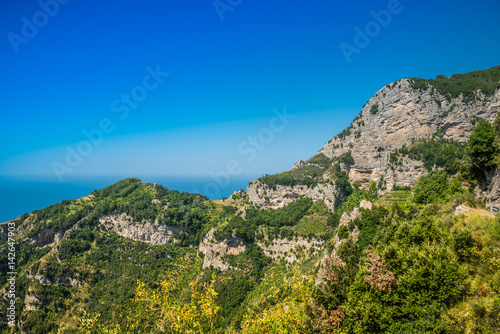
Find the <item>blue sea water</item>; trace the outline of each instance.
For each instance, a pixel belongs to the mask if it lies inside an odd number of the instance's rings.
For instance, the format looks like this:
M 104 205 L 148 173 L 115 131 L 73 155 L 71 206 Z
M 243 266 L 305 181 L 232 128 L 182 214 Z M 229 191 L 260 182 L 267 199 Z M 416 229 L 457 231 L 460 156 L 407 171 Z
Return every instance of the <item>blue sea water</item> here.
M 127 176 L 83 176 L 67 178 L 61 182 L 51 177 L 24 177 L 0 176 L 0 223 L 12 219 L 26 213 L 30 213 L 34 210 L 43 208 L 52 204 L 58 203 L 64 200 L 69 200 L 82 197 L 89 194 L 96 189 L 100 189 L 126 178 Z M 211 199 L 217 199 L 230 196 L 235 190 L 246 189 L 248 182 L 260 176 L 258 175 L 232 176 L 229 180 L 225 179 L 215 180 L 208 176 L 148 176 L 135 176 L 145 182 L 161 184 L 171 190 L 178 190 L 182 192 L 200 193 Z

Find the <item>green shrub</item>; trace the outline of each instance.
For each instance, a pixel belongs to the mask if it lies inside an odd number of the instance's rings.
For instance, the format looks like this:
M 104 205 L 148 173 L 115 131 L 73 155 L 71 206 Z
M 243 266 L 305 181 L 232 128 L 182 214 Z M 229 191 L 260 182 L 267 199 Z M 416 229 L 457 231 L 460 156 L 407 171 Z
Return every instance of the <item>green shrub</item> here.
M 455 229 L 452 233 L 452 246 L 460 261 L 464 261 L 471 257 L 473 248 L 475 244 L 475 242 L 470 231 Z
M 486 70 L 469 72 L 464 74 L 455 74 L 449 77 L 438 77 L 435 79 L 429 79 L 411 78 L 411 87 L 416 90 L 426 90 L 429 86 L 435 89 L 449 101 L 453 98 L 458 98 L 461 94 L 463 98 L 463 102 L 472 102 L 476 100 L 476 91 L 480 90 L 482 93 L 492 95 L 499 86 L 500 76 L 500 65 Z
M 354 165 L 355 163 L 355 162 L 352 156 L 351 151 L 348 151 L 340 156 L 339 161 L 347 165 Z
M 447 172 L 454 174 L 459 170 L 461 161 L 465 155 L 465 150 L 466 144 L 445 139 L 436 136 L 430 139 L 420 139 L 405 150 L 400 150 L 401 154 L 406 155 L 411 159 L 423 162 L 424 167 L 429 171 L 436 167 L 439 168 L 445 168 Z
M 414 202 L 423 204 L 436 201 L 444 201 L 446 195 L 448 195 L 450 188 L 448 180 L 448 174 L 443 171 L 431 171 L 428 175 L 422 176 L 416 183 L 414 189 Z
M 474 167 L 480 170 L 489 171 L 495 167 L 495 158 L 496 150 L 494 145 L 497 134 L 491 124 L 487 121 L 481 120 L 475 128 L 469 138 L 467 150 L 467 154 L 471 159 Z
M 347 225 L 341 225 L 338 230 L 337 235 L 340 240 L 342 240 L 348 238 L 349 234 L 348 229 L 346 226 Z

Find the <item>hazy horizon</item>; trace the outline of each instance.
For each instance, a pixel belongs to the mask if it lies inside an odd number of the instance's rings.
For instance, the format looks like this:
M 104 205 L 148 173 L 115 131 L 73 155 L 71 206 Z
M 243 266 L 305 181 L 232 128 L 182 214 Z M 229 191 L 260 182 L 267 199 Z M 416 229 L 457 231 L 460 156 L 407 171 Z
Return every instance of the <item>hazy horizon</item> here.
M 235 175 L 276 173 L 291 168 L 295 161 L 308 159 L 330 139 L 349 125 L 367 100 L 380 88 L 403 77 L 433 77 L 489 68 L 500 64 L 500 44 L 496 43 L 500 29 L 500 1 L 493 0 L 473 3 L 462 1 L 432 3 L 423 1 L 364 1 L 340 4 L 322 1 L 304 3 L 245 1 L 222 2 L 170 1 L 121 2 L 119 7 L 111 3 L 44 0 L 1 3 L 0 28 L 4 36 L 0 44 L 3 97 L 0 101 L 2 120 L 0 124 L 0 174 L 52 175 L 62 182 L 73 175 L 94 174 L 170 174 L 207 175 L 226 171 L 229 165 L 236 164 Z

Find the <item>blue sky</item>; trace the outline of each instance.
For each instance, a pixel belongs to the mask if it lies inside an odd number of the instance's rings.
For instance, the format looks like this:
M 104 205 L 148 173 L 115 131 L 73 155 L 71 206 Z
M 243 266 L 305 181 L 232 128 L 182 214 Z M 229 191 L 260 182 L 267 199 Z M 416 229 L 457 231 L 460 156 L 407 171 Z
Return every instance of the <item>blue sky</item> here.
M 364 104 L 378 89 L 402 77 L 432 77 L 493 67 L 500 64 L 500 0 L 468 1 L 325 1 L 198 0 L 132 1 L 25 0 L 21 1 L 6 0 L 0 3 L 0 70 L 1 76 L 0 175 L 46 175 L 53 178 L 83 175 L 206 175 L 227 170 L 229 162 L 236 162 L 238 174 L 264 174 L 290 169 L 295 161 L 311 157 L 323 144 L 349 124 Z M 340 48 L 341 42 L 358 48 L 348 61 Z M 363 45 L 355 43 L 355 26 L 369 34 Z M 284 112 L 295 117 L 273 120 L 277 113 Z M 377 12 L 385 22 L 373 24 Z M 257 140 L 257 146 L 250 145 L 251 137 Z M 94 134 L 90 141 L 83 132 Z M 80 156 L 67 158 L 74 151 Z

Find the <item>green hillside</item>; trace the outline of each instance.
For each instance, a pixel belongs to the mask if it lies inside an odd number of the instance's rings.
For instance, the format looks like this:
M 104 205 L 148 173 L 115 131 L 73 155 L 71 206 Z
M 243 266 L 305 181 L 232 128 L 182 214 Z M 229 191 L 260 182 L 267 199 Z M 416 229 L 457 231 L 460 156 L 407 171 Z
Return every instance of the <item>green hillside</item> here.
M 82 209 L 88 216 L 77 221 L 79 228 L 67 230 L 64 238 L 59 243 L 31 246 L 26 238 L 35 234 L 27 229 L 18 236 L 17 244 L 22 246 L 18 252 L 18 311 L 21 316 L 23 331 L 30 333 L 182 333 L 196 327 L 201 332 L 281 333 L 285 332 L 308 333 L 344 332 L 362 333 L 469 332 L 496 333 L 500 328 L 500 219 L 476 214 L 456 215 L 449 209 L 469 196 L 462 192 L 444 194 L 442 203 L 424 205 L 412 202 L 407 191 L 394 191 L 377 200 L 387 205 L 361 211 L 362 216 L 353 222 L 361 231 L 357 239 L 347 238 L 337 251 L 338 262 L 328 263 L 325 268 L 328 274 L 324 285 L 314 285 L 321 254 L 307 255 L 293 265 L 266 257 L 257 245 L 261 228 L 267 225 L 270 234 L 296 233 L 332 240 L 337 233 L 322 206 L 305 198 L 282 210 L 247 210 L 248 220 L 243 222 L 235 210 L 216 210 L 211 202 L 197 195 L 180 194 L 132 179 L 123 181 L 94 194 L 93 200 L 68 201 L 24 217 L 16 222 L 20 231 L 27 223 L 45 230 L 65 225 Z M 203 257 L 194 246 L 199 239 L 188 237 L 176 244 L 155 245 L 123 238 L 96 223 L 96 216 L 106 201 L 104 194 L 120 203 L 126 203 L 129 196 L 159 197 L 160 201 L 183 199 L 175 209 L 184 213 L 176 216 L 174 223 L 188 225 L 195 231 L 196 225 L 187 217 L 197 211 L 202 231 L 218 222 L 221 240 L 225 233 L 240 235 L 247 243 L 247 251 L 230 259 L 236 268 L 225 271 L 201 268 Z M 398 204 L 402 197 L 412 203 L 404 211 Z M 39 283 L 40 274 L 52 283 Z M 132 185 L 137 185 L 132 192 L 123 191 Z M 6 264 L 7 258 L 3 250 L 1 262 Z M 66 275 L 72 280 L 57 281 Z M 324 249 L 333 249 L 328 241 Z M 192 244 L 182 245 L 187 240 L 193 240 Z M 6 325 L 1 332 L 10 333 Z M 32 309 L 26 310 L 26 299 Z

